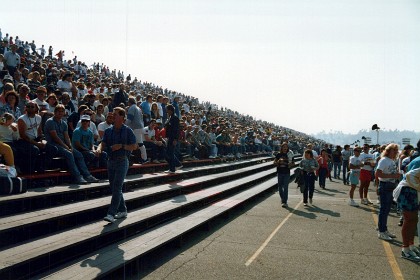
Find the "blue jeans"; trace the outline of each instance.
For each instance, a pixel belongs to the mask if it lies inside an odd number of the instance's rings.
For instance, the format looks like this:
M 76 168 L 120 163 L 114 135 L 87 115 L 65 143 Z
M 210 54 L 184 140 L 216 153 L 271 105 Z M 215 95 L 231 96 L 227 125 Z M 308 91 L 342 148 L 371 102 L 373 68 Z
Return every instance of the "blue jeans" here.
M 325 187 L 327 174 L 328 173 L 328 169 L 324 168 L 320 168 L 319 171 L 319 184 L 321 187 Z
M 338 178 L 341 172 L 341 162 L 335 162 L 333 163 L 334 173 L 334 178 L 337 179 L 337 176 Z
M 129 163 L 127 158 L 117 160 L 108 160 L 108 174 L 110 186 L 112 194 L 111 202 L 110 206 L 108 210 L 108 214 L 113 216 L 119 212 L 127 212 L 126 206 L 122 191 L 124 180 L 126 176 L 129 167 Z
M 387 220 L 389 213 L 390 212 L 393 199 L 393 190 L 395 186 L 395 184 L 393 183 L 379 182 L 379 186 L 380 206 L 378 218 L 378 224 L 379 232 L 383 232 L 387 231 Z
M 349 170 L 347 170 L 349 162 L 348 160 L 343 160 L 342 171 L 343 169 L 343 183 L 349 183 L 349 175 L 348 177 L 347 172 Z
M 287 203 L 288 197 L 288 187 L 290 179 L 290 173 L 286 174 L 284 174 L 278 173 L 278 187 L 279 193 L 281 200 L 282 203 Z
M 89 176 L 90 174 L 86 165 L 84 159 L 83 155 L 77 150 L 74 147 L 71 152 L 63 147 L 58 145 L 53 146 L 57 147 L 58 151 L 57 155 L 64 157 L 68 166 L 69 170 L 71 174 L 74 178 L 78 178 L 81 174 L 84 177 Z
M 315 186 L 315 174 L 313 173 L 308 173 L 304 175 L 305 185 L 305 189 L 303 195 L 304 203 L 308 203 L 308 197 L 312 199 L 313 197 L 314 190 Z

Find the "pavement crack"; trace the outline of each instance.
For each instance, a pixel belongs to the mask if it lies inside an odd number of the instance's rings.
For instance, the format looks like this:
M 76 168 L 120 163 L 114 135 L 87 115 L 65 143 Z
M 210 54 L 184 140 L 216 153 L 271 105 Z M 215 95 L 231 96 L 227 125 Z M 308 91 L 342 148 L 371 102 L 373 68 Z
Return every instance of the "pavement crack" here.
M 191 258 L 182 263 L 177 267 L 167 273 L 163 279 L 167 279 L 170 275 L 174 273 L 189 263 L 197 259 L 198 259 L 199 255 L 201 254 L 220 237 L 224 234 L 223 230 L 222 232 L 209 241 L 205 246 L 203 246 L 201 250 L 200 250 Z

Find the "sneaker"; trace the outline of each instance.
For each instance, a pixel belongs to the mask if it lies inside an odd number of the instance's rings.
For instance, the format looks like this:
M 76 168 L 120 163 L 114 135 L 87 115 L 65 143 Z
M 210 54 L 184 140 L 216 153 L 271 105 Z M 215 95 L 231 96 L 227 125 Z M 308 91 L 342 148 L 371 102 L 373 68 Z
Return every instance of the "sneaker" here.
M 176 166 L 175 169 L 176 170 L 182 169 L 183 167 L 183 165 L 179 165 L 181 166 Z
M 383 240 L 390 241 L 392 240 L 392 238 L 388 236 L 385 232 L 378 232 L 378 238 Z
M 152 161 L 152 163 L 159 164 L 160 162 L 160 161 L 155 159 L 155 160 Z
M 91 175 L 84 177 L 85 180 L 90 183 L 95 183 L 99 182 L 99 179 L 98 179 Z
M 215 159 L 217 157 L 213 156 L 209 156 L 209 159 Z
M 401 256 L 401 257 L 412 261 L 419 262 L 420 262 L 420 257 L 416 255 L 417 254 L 410 250 L 407 252 L 406 252 L 403 250 L 402 249 Z
M 150 163 L 150 160 L 148 159 L 144 160 L 141 160 L 141 164 L 145 164 Z
M 79 176 L 74 182 L 74 184 L 80 184 L 78 185 L 83 184 L 88 184 L 88 182 L 82 177 L 84 176 Z
M 358 207 L 360 205 L 357 203 L 352 199 L 350 199 L 348 204 L 351 206 L 356 207 Z
M 115 222 L 115 218 L 111 215 L 108 214 L 107 216 L 103 218 L 103 220 L 108 222 L 111 223 Z
M 403 225 L 403 221 L 404 220 L 400 219 L 398 225 L 398 226 L 402 226 Z
M 175 171 L 167 170 L 165 171 L 164 172 L 164 173 L 173 174 L 175 173 Z
M 160 163 L 167 163 L 167 161 L 165 160 L 159 160 Z
M 396 238 L 396 235 L 391 233 L 387 230 L 386 232 L 385 230 L 385 234 L 392 238 Z
M 308 204 L 306 203 L 304 203 L 304 206 L 308 206 Z
M 286 208 L 287 206 L 287 204 L 285 203 L 281 203 L 281 207 Z
M 367 201 L 365 199 L 361 199 L 361 204 L 368 205 Z
M 127 212 L 119 212 L 113 216 L 115 217 L 113 218 L 117 219 L 126 218 L 127 216 Z
M 370 204 L 374 204 L 367 198 L 365 198 L 366 205 Z
M 313 199 L 311 198 L 309 198 L 309 204 L 313 204 Z

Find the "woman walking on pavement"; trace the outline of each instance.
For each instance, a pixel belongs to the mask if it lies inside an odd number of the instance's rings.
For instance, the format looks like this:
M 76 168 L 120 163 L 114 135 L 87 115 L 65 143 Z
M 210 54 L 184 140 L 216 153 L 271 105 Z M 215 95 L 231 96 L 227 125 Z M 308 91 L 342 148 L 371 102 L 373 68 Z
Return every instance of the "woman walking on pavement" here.
M 287 207 L 288 193 L 288 187 L 290 179 L 290 169 L 293 164 L 293 157 L 292 153 L 289 153 L 289 148 L 287 143 L 283 143 L 280 148 L 280 152 L 276 156 L 274 160 L 274 164 L 277 168 L 278 182 L 278 187 L 279 193 L 281 200 L 281 204 L 283 208 Z
M 313 197 L 315 181 L 315 171 L 318 170 L 319 166 L 318 162 L 315 160 L 312 151 L 312 150 L 307 149 L 309 150 L 305 150 L 304 154 L 304 158 L 302 160 L 299 165 L 302 169 L 305 181 L 305 189 L 303 194 L 303 198 L 304 206 L 308 206 L 308 197 L 309 199 L 309 203 L 312 204 L 313 202 Z
M 387 226 L 387 220 L 389 212 L 390 212 L 393 198 L 392 192 L 396 187 L 396 180 L 400 179 L 401 175 L 397 170 L 397 166 L 395 162 L 397 158 L 398 152 L 398 145 L 393 143 L 392 143 L 387 146 L 382 154 L 379 162 L 377 167 L 376 174 L 379 180 L 379 185 L 378 189 L 380 198 L 380 206 L 378 218 L 378 230 L 379 228 L 378 237 L 380 239 L 387 240 L 391 240 L 396 237 L 396 236 L 388 231 Z
M 319 177 L 319 185 L 321 189 L 325 189 L 326 179 L 329 171 L 328 170 L 328 165 L 329 157 L 326 150 L 324 149 L 322 150 L 321 151 L 320 155 L 317 160 L 317 161 L 319 165 L 318 175 Z

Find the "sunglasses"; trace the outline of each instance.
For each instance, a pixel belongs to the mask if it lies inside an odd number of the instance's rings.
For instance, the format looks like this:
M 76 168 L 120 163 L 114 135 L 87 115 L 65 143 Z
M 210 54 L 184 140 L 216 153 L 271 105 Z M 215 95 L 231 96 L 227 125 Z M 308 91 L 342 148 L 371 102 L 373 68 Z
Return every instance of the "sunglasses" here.
M 27 105 L 26 108 L 36 108 L 36 106 L 32 105 Z
M 90 120 L 83 120 L 80 122 L 90 122 Z

